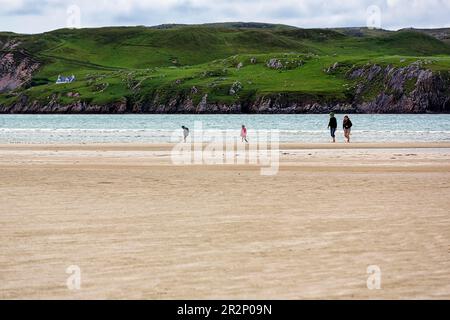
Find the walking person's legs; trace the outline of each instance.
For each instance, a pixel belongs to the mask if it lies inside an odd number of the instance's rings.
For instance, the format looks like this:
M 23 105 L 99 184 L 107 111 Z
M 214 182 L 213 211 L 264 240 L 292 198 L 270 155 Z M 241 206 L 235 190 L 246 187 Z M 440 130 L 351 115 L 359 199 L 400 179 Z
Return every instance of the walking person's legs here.
M 345 129 L 344 132 L 345 138 L 347 143 L 350 143 L 350 129 Z

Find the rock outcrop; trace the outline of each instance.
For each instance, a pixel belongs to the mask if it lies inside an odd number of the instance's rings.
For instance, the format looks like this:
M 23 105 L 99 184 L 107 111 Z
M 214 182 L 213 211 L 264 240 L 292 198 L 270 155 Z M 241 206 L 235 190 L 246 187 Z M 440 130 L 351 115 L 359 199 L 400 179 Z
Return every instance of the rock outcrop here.
M 278 70 L 283 68 L 284 67 L 281 61 L 281 60 L 274 58 L 268 61 L 266 65 L 267 67 L 272 69 L 276 69 Z
M 52 97 L 51 101 L 47 104 L 43 104 L 36 101 L 29 101 L 26 96 L 21 96 L 20 101 L 8 107 L 0 106 L 0 113 L 4 113 L 37 114 L 37 113 L 42 114 L 121 114 L 127 112 L 127 105 L 125 100 L 115 103 L 104 105 L 99 105 L 91 104 L 79 101 L 69 104 L 61 104 L 56 101 L 56 97 Z
M 39 67 L 39 63 L 37 62 L 23 50 L 18 50 L 19 43 L 15 42 L 6 42 L 2 47 L 0 54 L 0 93 L 17 89 L 28 83 L 32 79 L 32 75 Z
M 445 113 L 450 112 L 450 79 L 448 73 L 434 72 L 427 69 L 422 69 L 422 62 L 416 62 L 406 67 L 400 68 L 395 68 L 391 66 L 383 67 L 376 65 L 367 66 L 363 68 L 354 69 L 349 73 L 349 78 L 358 82 L 355 101 L 354 103 L 357 107 L 357 112 L 368 113 Z M 366 99 L 365 95 L 372 90 L 372 99 Z

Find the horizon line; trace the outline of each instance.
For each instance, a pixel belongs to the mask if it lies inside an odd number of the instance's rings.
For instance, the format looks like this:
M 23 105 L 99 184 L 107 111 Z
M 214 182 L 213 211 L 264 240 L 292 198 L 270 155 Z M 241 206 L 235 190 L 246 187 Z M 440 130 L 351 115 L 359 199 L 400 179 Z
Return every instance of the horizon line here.
M 154 25 L 115 25 L 93 26 L 88 26 L 77 28 L 72 28 L 66 27 L 53 29 L 46 31 L 34 33 L 24 33 L 7 30 L 0 30 L 0 33 L 9 33 L 17 35 L 36 35 L 54 32 L 64 30 L 83 30 L 96 29 L 119 28 L 144 28 L 173 27 L 178 27 L 176 26 L 184 27 L 209 26 L 219 28 L 223 25 L 242 24 L 266 25 L 271 26 L 279 26 L 303 30 L 324 30 L 347 29 L 366 29 L 378 31 L 396 32 L 404 30 L 431 30 L 450 29 L 450 26 L 420 28 L 412 26 L 395 29 L 383 28 L 374 28 L 372 29 L 366 26 L 349 26 L 327 27 L 303 27 L 279 23 L 258 22 L 252 21 L 232 21 L 228 22 L 191 23 L 166 23 Z M 229 28 L 242 29 L 257 29 L 250 26 L 246 27 L 234 27 L 230 26 Z

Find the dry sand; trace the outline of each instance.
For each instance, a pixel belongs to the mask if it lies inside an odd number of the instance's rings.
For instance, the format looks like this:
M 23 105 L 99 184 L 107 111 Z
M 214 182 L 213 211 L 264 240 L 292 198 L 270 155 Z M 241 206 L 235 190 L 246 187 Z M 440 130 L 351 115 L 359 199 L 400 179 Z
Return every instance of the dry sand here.
M 450 144 L 346 145 L 282 145 L 280 170 L 277 176 L 261 176 L 258 166 L 172 166 L 170 159 L 171 145 L 90 145 L 70 146 L 0 145 L 0 298 L 77 299 L 274 299 L 327 298 L 397 299 L 414 298 L 450 299 Z M 66 268 L 72 265 L 81 267 L 82 288 L 78 291 L 68 290 Z M 368 290 L 366 284 L 370 264 L 381 267 L 381 290 Z

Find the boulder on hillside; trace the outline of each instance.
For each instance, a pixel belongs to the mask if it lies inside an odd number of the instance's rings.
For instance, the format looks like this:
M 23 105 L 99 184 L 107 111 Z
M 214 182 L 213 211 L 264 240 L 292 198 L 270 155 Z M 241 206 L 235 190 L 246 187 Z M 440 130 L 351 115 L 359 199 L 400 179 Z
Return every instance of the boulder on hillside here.
M 266 65 L 267 65 L 268 68 L 274 69 L 278 70 L 283 68 L 284 67 L 280 59 L 273 58 L 269 60 Z
M 235 81 L 229 91 L 230 96 L 231 95 L 235 95 L 240 91 L 244 88 L 243 87 L 241 83 L 242 82 L 237 81 L 236 82 Z

